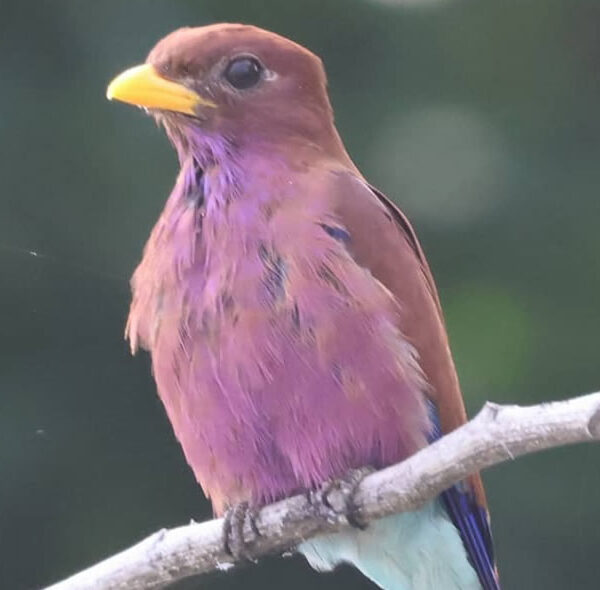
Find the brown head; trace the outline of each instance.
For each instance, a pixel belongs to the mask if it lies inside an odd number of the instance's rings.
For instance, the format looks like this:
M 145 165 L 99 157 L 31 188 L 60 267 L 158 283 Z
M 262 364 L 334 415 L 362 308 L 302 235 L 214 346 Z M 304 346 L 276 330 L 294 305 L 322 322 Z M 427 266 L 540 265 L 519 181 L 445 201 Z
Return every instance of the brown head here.
M 235 146 L 253 145 L 264 142 L 303 141 L 327 150 L 339 151 L 340 146 L 327 93 L 325 73 L 320 59 L 305 48 L 283 37 L 253 26 L 234 24 L 218 24 L 204 27 L 180 29 L 165 37 L 152 49 L 144 65 L 131 68 L 113 80 L 107 89 L 107 96 L 145 108 L 164 124 L 173 142 L 188 144 L 192 134 L 225 138 Z

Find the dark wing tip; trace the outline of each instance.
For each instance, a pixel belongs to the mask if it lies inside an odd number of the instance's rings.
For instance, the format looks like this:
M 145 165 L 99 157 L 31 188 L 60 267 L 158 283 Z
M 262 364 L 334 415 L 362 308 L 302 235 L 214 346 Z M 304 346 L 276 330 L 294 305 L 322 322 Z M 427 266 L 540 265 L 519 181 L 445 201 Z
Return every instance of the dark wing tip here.
M 487 509 L 477 503 L 474 492 L 466 482 L 462 482 L 453 486 L 441 494 L 442 502 L 450 518 L 460 533 L 469 560 L 476 572 L 482 585 L 483 590 L 500 590 L 500 584 L 495 564 L 494 550 L 488 513 Z M 428 399 L 429 411 L 432 426 L 428 441 L 433 442 L 441 437 L 441 431 L 438 412 L 434 402 Z
M 442 493 L 442 502 L 449 516 L 459 531 L 469 559 L 477 574 L 484 590 L 500 590 L 500 585 L 494 561 L 494 552 L 487 510 L 477 504 L 473 494 L 465 484 L 458 484 Z

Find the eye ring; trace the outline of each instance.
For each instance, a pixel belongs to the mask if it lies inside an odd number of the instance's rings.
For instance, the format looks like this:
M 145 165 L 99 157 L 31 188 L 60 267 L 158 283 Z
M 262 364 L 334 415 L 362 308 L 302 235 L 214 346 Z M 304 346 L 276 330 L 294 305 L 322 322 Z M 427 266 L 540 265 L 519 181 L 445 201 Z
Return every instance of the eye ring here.
M 255 86 L 260 82 L 263 77 L 264 68 L 260 61 L 255 57 L 250 55 L 243 55 L 234 57 L 230 60 L 223 74 L 225 79 L 231 86 L 237 90 L 246 90 Z

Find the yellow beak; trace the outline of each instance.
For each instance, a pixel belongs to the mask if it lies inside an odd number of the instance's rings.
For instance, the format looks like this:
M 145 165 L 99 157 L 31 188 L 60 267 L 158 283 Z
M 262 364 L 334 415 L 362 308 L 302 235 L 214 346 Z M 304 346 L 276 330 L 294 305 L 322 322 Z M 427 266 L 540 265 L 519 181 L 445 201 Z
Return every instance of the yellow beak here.
M 202 97 L 194 91 L 179 83 L 167 79 L 159 75 L 155 68 L 149 64 L 144 64 L 128 69 L 112 80 L 107 89 L 106 95 L 109 100 L 116 99 L 120 101 L 142 107 L 180 112 L 189 115 L 196 115 L 198 106 L 216 107 L 215 103 Z

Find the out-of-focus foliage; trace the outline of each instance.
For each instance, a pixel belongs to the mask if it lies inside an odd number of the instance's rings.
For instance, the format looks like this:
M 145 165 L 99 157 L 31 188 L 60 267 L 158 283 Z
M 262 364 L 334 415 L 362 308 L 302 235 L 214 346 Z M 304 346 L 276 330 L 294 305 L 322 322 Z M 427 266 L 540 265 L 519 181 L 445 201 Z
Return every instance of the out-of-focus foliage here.
M 524 404 L 570 396 L 600 387 L 598 354 L 600 273 L 600 115 L 600 5 L 597 1 L 529 0 L 414 2 L 231 0 L 93 2 L 4 0 L 0 9 L 0 244 L 2 328 L 0 371 L 0 587 L 15 590 L 41 586 L 112 553 L 160 527 L 208 518 L 211 510 L 189 472 L 154 391 L 146 355 L 131 359 L 121 335 L 128 304 L 128 279 L 176 174 L 175 158 L 162 134 L 140 112 L 104 100 L 104 87 L 113 74 L 140 61 L 157 39 L 178 26 L 229 20 L 255 23 L 291 37 L 320 53 L 326 64 L 339 127 L 361 171 L 401 204 L 417 226 L 439 284 L 451 338 L 469 409 L 474 413 L 486 399 Z M 581 446 L 527 458 L 493 470 L 486 475 L 500 567 L 506 589 L 595 588 L 598 584 L 600 449 Z M 239 573 L 220 574 L 182 584 L 181 588 L 367 588 L 368 584 L 347 568 L 332 576 L 317 576 L 300 559 L 272 559 Z

